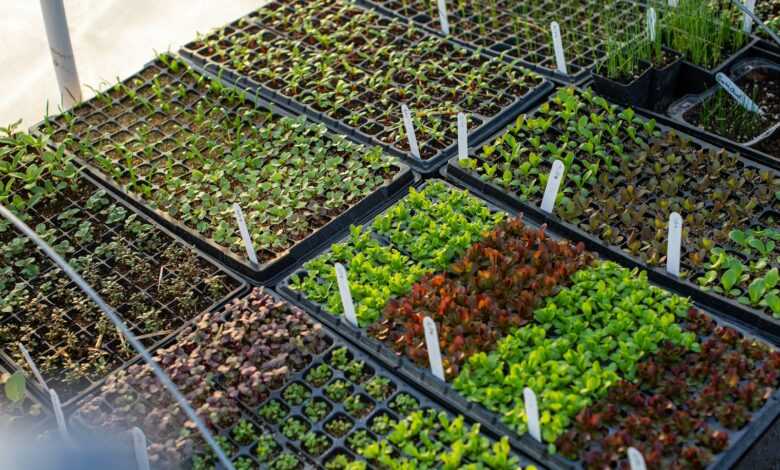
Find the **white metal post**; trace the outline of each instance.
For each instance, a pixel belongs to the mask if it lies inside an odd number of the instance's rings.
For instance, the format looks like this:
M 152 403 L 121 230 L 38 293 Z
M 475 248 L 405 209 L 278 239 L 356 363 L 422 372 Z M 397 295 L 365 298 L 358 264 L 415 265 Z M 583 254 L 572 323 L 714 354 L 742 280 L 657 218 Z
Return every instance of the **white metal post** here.
M 48 42 L 60 90 L 62 101 L 62 106 L 66 109 L 81 101 L 82 97 L 79 79 L 72 48 L 63 0 L 40 0 Z

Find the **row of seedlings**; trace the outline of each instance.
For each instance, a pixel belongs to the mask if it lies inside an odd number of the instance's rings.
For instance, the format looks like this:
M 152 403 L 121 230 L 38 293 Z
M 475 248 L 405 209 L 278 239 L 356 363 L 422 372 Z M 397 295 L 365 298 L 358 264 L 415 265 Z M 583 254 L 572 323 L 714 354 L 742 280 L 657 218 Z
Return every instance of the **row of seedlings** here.
M 257 93 L 285 103 L 298 111 L 330 123 L 344 132 L 386 147 L 396 154 L 411 156 L 410 164 L 423 171 L 430 171 L 454 148 L 457 132 L 457 112 L 468 113 L 470 136 L 473 140 L 506 118 L 513 111 L 530 105 L 538 95 L 551 87 L 537 75 L 501 60 L 490 59 L 431 35 L 416 27 L 361 8 L 347 1 L 312 0 L 291 2 L 274 2 L 236 21 L 185 46 L 182 52 L 188 58 Z M 410 148 L 402 116 L 402 103 L 408 106 L 418 149 Z
M 308 318 L 306 314 L 258 288 L 245 297 L 232 301 L 222 311 L 204 314 L 169 347 L 159 349 L 156 358 L 217 437 L 219 445 L 238 470 L 258 468 L 293 469 L 314 465 L 325 469 L 408 468 L 448 468 L 531 469 L 535 467 L 511 451 L 506 437 L 496 443 L 480 432 L 480 426 L 444 411 L 375 362 L 338 338 L 333 332 Z M 112 376 L 95 396 L 81 404 L 73 419 L 89 428 L 122 430 L 136 425 L 144 430 L 149 440 L 149 454 L 156 468 L 174 468 L 181 463 L 195 469 L 215 469 L 216 457 L 189 431 L 193 426 L 169 397 L 160 395 L 160 387 L 147 366 L 133 366 Z
M 562 1 L 514 2 L 507 0 L 493 0 L 486 3 L 473 0 L 462 0 L 448 3 L 446 8 L 449 30 L 447 37 L 493 55 L 500 56 L 549 72 L 564 73 L 562 77 L 572 80 L 581 78 L 606 54 L 608 41 L 612 38 L 616 41 L 627 31 L 635 30 L 644 23 L 644 8 L 630 1 L 614 0 L 608 2 L 567 0 Z M 438 3 L 425 0 L 372 0 L 367 3 L 437 32 L 442 31 Z M 561 44 L 564 55 L 565 73 L 561 68 L 556 57 L 551 27 L 553 21 L 558 23 L 561 34 Z
M 360 324 L 369 328 L 358 337 L 381 355 L 390 350 L 419 367 L 400 366 L 416 378 L 430 365 L 422 318 L 430 317 L 437 327 L 444 377 L 453 387 L 440 388 L 429 376 L 420 381 L 433 389 L 454 391 L 498 418 L 509 434 L 524 435 L 528 427 L 523 388 L 531 388 L 538 397 L 542 439 L 550 450 L 591 469 L 627 465 L 626 448 L 638 448 L 650 468 L 700 468 L 738 456 L 750 442 L 743 438 L 749 428 L 758 431 L 778 412 L 774 397 L 780 378 L 775 369 L 780 363 L 780 354 L 764 342 L 715 321 L 686 299 L 649 284 L 646 274 L 598 259 L 581 245 L 551 238 L 543 228 L 528 226 L 521 219 L 505 217 L 466 249 L 449 248 L 460 252 L 444 270 L 427 270 L 406 292 L 389 294 L 376 320 Z M 293 276 L 286 290 L 320 315 L 340 315 L 327 301 L 338 294 L 333 282 L 327 281 L 335 254 L 345 249 L 345 245 L 334 245 L 331 251 L 305 265 L 303 271 Z M 412 227 L 436 238 L 440 227 L 425 204 L 410 205 L 404 200 L 374 221 L 371 231 L 383 230 L 401 240 Z M 361 292 L 382 292 L 389 283 L 386 278 L 369 278 L 366 273 L 383 271 L 382 258 L 369 259 L 361 253 L 352 253 L 349 276 L 357 310 L 380 296 L 361 296 Z M 416 223 L 428 216 L 429 223 Z
M 666 261 L 668 223 L 671 212 L 678 212 L 683 218 L 681 276 L 699 287 L 754 310 L 759 314 L 780 318 L 780 292 L 778 288 L 780 261 L 780 175 L 766 167 L 748 162 L 737 155 L 713 148 L 640 117 L 630 108 L 620 108 L 587 90 L 563 88 L 531 114 L 524 114 L 487 144 L 473 150 L 467 160 L 450 162 L 448 172 L 518 207 L 523 206 L 538 212 L 553 162 L 560 159 L 566 167 L 554 214 L 569 227 L 648 266 L 662 266 Z
M 47 150 L 46 141 L 8 128 L 0 140 L 0 203 L 12 211 L 71 264 L 115 310 L 134 334 L 149 348 L 174 333 L 188 321 L 241 288 L 241 283 L 187 245 L 158 228 L 82 174 L 72 160 L 61 152 Z M 114 370 L 136 357 L 136 353 L 110 321 L 53 262 L 7 220 L 0 220 L 0 353 L 11 369 L 30 371 L 19 347 L 20 343 L 27 349 L 49 387 L 56 389 L 64 403 L 97 384 Z
M 320 125 L 316 125 L 248 99 L 245 94 L 195 71 L 173 56 L 163 54 L 139 72 L 63 114 L 45 120 L 37 129 L 51 136 L 51 142 L 100 172 L 111 185 L 118 186 L 143 208 L 187 238 L 245 274 L 267 278 L 283 267 L 283 259 L 298 256 L 320 241 L 338 228 L 332 221 L 340 216 L 355 218 L 365 205 L 369 206 L 412 179 L 411 173 L 382 153 L 381 148 L 360 146 Z M 253 243 L 257 265 L 248 253 L 235 218 L 235 204 L 240 207 Z

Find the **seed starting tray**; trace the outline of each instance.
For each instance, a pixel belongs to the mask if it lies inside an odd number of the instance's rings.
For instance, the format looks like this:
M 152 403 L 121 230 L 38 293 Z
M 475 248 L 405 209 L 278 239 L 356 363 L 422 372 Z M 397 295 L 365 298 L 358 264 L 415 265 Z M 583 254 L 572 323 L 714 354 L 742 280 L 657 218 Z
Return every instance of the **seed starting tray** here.
M 597 0 L 590 0 L 573 5 L 551 2 L 533 5 L 503 0 L 487 5 L 478 4 L 465 6 L 464 12 L 456 1 L 448 5 L 450 36 L 445 36 L 440 26 L 438 12 L 435 3 L 422 0 L 358 0 L 359 4 L 375 9 L 387 15 L 418 25 L 428 32 L 442 36 L 459 45 L 510 61 L 515 61 L 539 73 L 565 83 L 579 83 L 588 79 L 596 63 L 606 56 L 606 50 L 602 38 L 609 36 L 610 31 L 625 29 L 644 20 L 643 10 L 633 2 L 624 0 L 606 6 Z M 568 74 L 564 74 L 557 70 L 550 27 L 552 20 L 560 23 Z M 587 42 L 586 50 L 572 52 L 572 44 L 578 45 Z M 594 30 L 584 31 L 583 21 L 594 21 Z M 618 24 L 614 27 L 600 23 L 602 19 Z M 614 11 L 616 18 L 606 19 L 608 12 Z M 577 30 L 567 29 L 566 25 L 577 25 Z M 517 10 L 522 19 L 516 24 L 512 18 L 518 18 Z M 485 18 L 486 12 L 489 8 L 491 17 Z
M 179 53 L 198 69 L 210 72 L 239 87 L 319 122 L 366 145 L 379 145 L 392 155 L 400 157 L 415 170 L 423 174 L 434 173 L 457 149 L 456 133 L 448 132 L 444 139 L 425 138 L 418 128 L 416 133 L 421 159 L 411 155 L 406 137 L 396 136 L 393 129 L 402 127 L 401 104 L 415 98 L 397 96 L 399 92 L 383 93 L 381 101 L 372 86 L 365 86 L 365 79 L 383 71 L 366 61 L 354 64 L 364 78 L 351 84 L 361 92 L 360 98 L 343 104 L 336 111 L 329 111 L 314 104 L 307 104 L 303 90 L 290 97 L 282 89 L 287 78 L 276 74 L 262 82 L 235 69 L 228 60 L 215 60 L 209 46 L 202 43 L 219 38 L 220 46 L 229 48 L 246 42 L 248 38 L 259 38 L 264 51 L 256 51 L 260 56 L 280 42 L 282 52 L 293 46 L 284 45 L 292 40 L 302 56 L 309 56 L 324 52 L 315 41 L 302 41 L 297 33 L 291 35 L 262 23 L 262 10 L 283 9 L 294 14 L 296 7 L 276 1 L 223 27 L 224 35 L 215 33 L 201 41 L 194 41 L 184 46 Z M 539 77 L 538 84 L 529 83 L 524 86 L 529 90 L 521 97 L 503 92 L 505 87 L 491 84 L 492 94 L 468 95 L 478 101 L 472 105 L 465 102 L 468 98 L 460 98 L 458 105 L 463 108 L 473 126 L 468 135 L 469 142 L 477 142 L 505 124 L 515 115 L 531 107 L 553 89 L 553 84 Z M 386 30 L 387 48 L 394 50 L 410 49 L 433 37 L 381 14 L 373 28 Z M 467 49 L 441 41 L 443 51 L 428 51 L 438 60 L 448 60 L 451 55 L 468 64 L 467 68 L 474 69 L 498 59 L 472 60 L 464 53 Z M 394 118 L 392 124 L 379 122 L 380 116 L 363 118 L 359 125 L 350 124 L 346 118 L 350 113 L 349 109 L 360 110 L 376 106 L 383 109 L 391 107 Z M 334 2 L 311 19 L 312 24 L 320 24 L 340 3 Z M 410 80 L 393 77 L 390 90 L 401 90 L 411 87 Z M 445 83 L 445 78 L 432 77 L 436 84 L 429 91 L 428 102 L 434 105 L 442 101 L 435 98 L 436 85 Z M 406 67 L 407 73 L 424 68 L 429 59 L 425 57 Z M 454 127 L 456 116 L 453 111 L 446 117 Z M 350 76 L 343 71 L 338 80 L 342 83 Z M 410 105 L 411 113 L 424 110 Z M 398 38 L 405 31 L 414 36 Z M 292 73 L 293 67 L 288 65 L 286 73 Z M 354 11 L 365 11 L 354 5 Z
M 41 221 L 51 222 L 50 227 L 56 229 L 58 242 L 67 241 L 79 250 L 65 259 L 72 260 L 79 256 L 92 254 L 92 250 L 102 242 L 115 238 L 131 247 L 140 258 L 156 267 L 160 252 L 151 253 L 119 233 L 117 227 L 111 227 L 82 205 L 88 197 L 75 198 L 63 193 L 61 211 L 55 211 L 47 217 L 28 209 L 28 213 Z M 76 177 L 80 183 L 79 189 L 87 188 L 88 196 L 102 191 L 110 202 L 126 210 L 128 216 L 137 215 L 139 221 L 150 225 L 163 237 L 187 250 L 191 250 L 205 266 L 211 266 L 211 272 L 204 271 L 200 274 L 207 275 L 220 274 L 230 281 L 233 288 L 198 312 L 219 308 L 232 298 L 247 290 L 248 286 L 236 276 L 223 268 L 210 257 L 153 222 L 144 215 L 133 210 L 127 203 L 103 188 L 88 175 L 81 173 Z M 99 268 L 104 276 L 112 275 L 117 277 L 120 285 L 145 297 L 150 304 L 167 313 L 167 318 L 178 319 L 183 323 L 166 334 L 152 335 L 141 325 L 127 319 L 123 312 L 124 304 L 113 306 L 130 330 L 138 336 L 150 335 L 146 339 L 141 338 L 147 348 L 153 351 L 191 322 L 194 318 L 182 318 L 175 298 L 165 304 L 160 303 L 156 290 L 157 283 L 145 287 L 134 284 L 121 273 L 118 267 L 108 264 L 108 260 L 98 259 Z M 74 227 L 65 232 L 58 227 L 57 216 L 68 208 L 76 208 L 93 223 L 102 228 L 101 239 L 82 246 L 73 235 Z M 45 266 L 32 282 L 23 279 L 22 283 L 34 292 L 38 290 L 37 283 L 44 281 L 49 274 L 65 280 L 68 291 L 75 292 L 87 302 L 91 302 L 69 278 L 42 252 L 36 248 L 34 255 Z M 98 378 L 82 377 L 86 384 L 75 386 L 73 395 L 66 395 L 58 389 L 65 409 L 101 385 L 111 372 L 141 360 L 140 355 L 134 353 L 131 359 L 120 363 Z M 17 346 L 11 343 L 0 350 L 0 364 L 4 364 L 12 371 L 25 369 L 4 348 Z M 94 325 L 78 326 L 79 336 L 85 346 L 95 344 L 97 333 L 91 330 Z M 200 284 L 190 288 L 197 299 L 209 299 L 203 279 L 192 279 Z M 28 381 L 28 388 L 35 394 L 42 397 L 41 402 L 48 404 L 48 397 L 35 382 Z M 110 356 L 118 356 L 117 349 L 123 345 L 115 341 L 102 346 Z M 73 306 L 59 305 L 56 301 L 46 300 L 50 308 L 67 307 L 71 318 L 76 312 Z M 0 324 L 14 323 L 21 324 L 26 320 L 12 315 Z M 164 282 L 171 282 L 176 276 L 164 272 L 159 278 Z M 58 345 L 49 345 L 45 350 L 56 350 Z M 47 325 L 39 325 L 36 330 L 43 330 Z M 127 289 L 124 299 L 132 297 Z M 28 347 L 32 356 L 36 357 L 35 351 Z M 44 341 L 42 332 L 38 335 Z M 12 234 L 19 234 L 13 229 Z M 72 317 L 72 323 L 77 324 Z
M 612 260 L 628 267 L 638 267 L 646 271 L 651 281 L 665 288 L 691 298 L 712 310 L 720 312 L 743 326 L 755 327 L 775 345 L 780 345 L 780 320 L 768 314 L 713 292 L 703 291 L 692 281 L 702 276 L 705 272 L 704 268 L 690 269 L 690 281 L 673 276 L 660 267 L 651 267 L 618 246 L 607 244 L 584 230 L 554 214 L 548 214 L 540 209 L 538 205 L 525 202 L 515 195 L 508 192 L 494 183 L 483 179 L 470 170 L 461 167 L 457 158 L 452 158 L 442 172 L 447 180 L 467 187 L 485 199 L 499 201 L 503 205 L 543 221 L 552 229 L 570 240 L 583 241 L 589 250 L 597 253 L 605 259 Z M 752 228 L 760 225 L 767 217 L 780 217 L 780 201 L 775 200 L 774 206 L 766 207 L 745 227 Z M 700 139 L 675 130 L 679 136 L 688 140 L 699 149 L 714 150 L 718 148 Z M 739 162 L 746 167 L 751 167 L 778 175 L 775 170 L 737 155 Z M 681 249 L 681 267 L 686 268 L 686 258 L 692 249 L 683 245 Z M 662 133 L 674 130 L 659 119 L 657 127 Z M 644 114 L 652 118 L 656 115 L 639 108 L 637 115 Z M 488 142 L 503 134 L 503 130 L 490 137 Z M 477 149 L 471 148 L 470 155 L 474 155 Z
M 348 442 L 351 436 L 364 432 L 375 441 L 384 436 L 378 436 L 369 429 L 376 418 L 384 415 L 398 421 L 413 411 L 430 409 L 447 412 L 452 418 L 460 412 L 437 394 L 431 395 L 420 392 L 410 380 L 368 354 L 353 346 L 340 335 L 340 328 L 318 323 L 316 316 L 311 322 L 321 325 L 327 347 L 312 358 L 302 370 L 292 371 L 286 376 L 282 385 L 271 391 L 268 397 L 256 405 L 237 400 L 243 417 L 262 431 L 271 432 L 278 446 L 273 458 L 278 457 L 282 448 L 291 451 L 310 466 L 322 469 L 328 461 L 342 454 L 351 460 L 365 461 Z M 306 429 L 326 438 L 328 442 L 327 448 L 316 455 L 309 453 L 301 441 L 290 439 L 283 434 L 283 426 L 293 420 L 300 422 Z M 349 412 L 342 402 L 330 397 L 325 388 L 336 382 L 344 382 L 349 390 L 346 396 L 359 395 L 369 410 L 359 416 Z M 359 378 L 354 380 L 333 365 L 332 356 L 334 351 L 346 347 L 349 360 L 362 361 L 365 365 Z M 229 439 L 237 451 L 228 456 L 233 462 L 240 457 L 250 458 L 259 468 L 267 468 L 252 455 L 257 443 L 241 446 L 232 441 L 232 431 L 239 420 L 228 428 L 218 428 L 215 434 Z M 372 398 L 364 386 L 374 377 L 383 377 L 390 380 L 390 389 L 383 400 Z M 308 373 L 322 365 L 327 365 L 331 373 L 324 386 L 315 386 L 306 379 Z M 284 416 L 276 420 L 267 420 L 259 415 L 259 410 L 268 404 L 276 402 L 285 412 Z M 322 418 L 315 420 L 308 417 L 304 410 L 306 405 L 313 401 L 325 403 L 328 410 Z M 285 397 L 284 392 L 293 384 L 303 385 L 307 396 L 300 402 Z M 404 395 L 410 397 L 418 404 L 407 413 L 400 412 L 394 404 L 396 398 Z M 335 435 L 326 429 L 328 423 L 340 419 L 349 423 L 349 429 L 341 435 Z M 515 450 L 511 454 L 518 458 L 523 466 L 532 464 L 543 467 Z M 480 431 L 494 442 L 501 437 L 490 428 L 483 425 Z M 272 291 L 263 288 L 264 293 L 285 304 L 296 307 Z M 79 423 L 84 423 L 76 410 L 71 419 Z M 466 424 L 470 426 L 476 422 L 467 415 Z M 101 400 L 108 408 L 113 408 L 104 396 Z M 220 377 L 215 380 L 215 388 L 220 389 Z M 396 455 L 404 453 L 393 445 Z M 175 343 L 175 338 L 168 343 Z
M 548 454 L 547 446 L 538 442 L 526 433 L 521 436 L 501 422 L 499 415 L 488 410 L 480 404 L 466 400 L 449 384 L 437 378 L 427 369 L 423 369 L 403 355 L 397 354 L 381 342 L 372 337 L 363 329 L 354 327 L 339 316 L 331 314 L 326 307 L 307 299 L 305 295 L 292 289 L 290 285 L 290 275 L 276 287 L 282 297 L 299 306 L 319 321 L 340 332 L 348 339 L 402 377 L 416 384 L 429 395 L 440 397 L 455 408 L 456 412 L 482 424 L 494 434 L 508 437 L 513 448 L 517 449 L 550 467 L 563 469 L 584 468 L 581 461 L 572 461 L 558 454 Z M 714 458 L 708 469 L 728 469 L 746 455 L 753 444 L 780 416 L 780 388 L 777 388 L 761 409 L 753 413 L 748 424 L 737 432 L 729 431 L 729 447 Z M 718 324 L 732 327 L 745 336 L 761 338 L 763 331 L 759 328 L 721 320 L 725 316 L 719 311 L 695 305 Z M 492 210 L 505 212 L 513 216 L 523 215 L 495 198 L 486 197 L 469 187 L 464 187 L 473 195 L 485 201 Z M 523 216 L 524 223 L 530 228 L 541 227 L 540 219 L 531 214 Z M 544 231 L 551 239 L 558 240 L 571 238 L 549 227 Z M 306 275 L 306 271 L 301 267 L 293 275 Z M 670 292 L 681 295 L 678 289 L 667 288 Z M 587 249 L 591 250 L 590 244 L 585 242 Z M 774 425 L 780 426 L 780 421 Z
M 335 233 L 355 222 L 368 210 L 412 182 L 416 178 L 407 166 L 397 162 L 393 163 L 389 170 L 393 175 L 366 197 L 334 216 L 327 222 L 269 260 L 255 266 L 249 261 L 245 252 L 237 253 L 221 245 L 212 238 L 206 238 L 180 220 L 161 209 L 141 195 L 126 189 L 125 185 L 130 175 L 126 164 L 122 167 L 123 173 L 120 181 L 104 172 L 93 162 L 87 161 L 79 155 L 78 146 L 69 145 L 66 151 L 85 167 L 86 172 L 120 197 L 127 200 L 136 208 L 184 240 L 213 257 L 222 264 L 248 278 L 255 283 L 264 283 L 305 256 L 312 250 L 328 242 Z M 163 122 L 154 126 L 152 133 L 156 135 L 152 158 L 137 165 L 136 170 L 144 177 L 143 170 L 150 171 L 149 161 L 158 162 L 171 157 L 177 162 L 173 166 L 174 174 L 191 176 L 194 169 L 188 166 L 185 155 L 186 149 L 176 148 L 175 139 L 179 134 L 176 129 L 183 124 L 172 112 L 163 112 L 159 109 L 150 112 L 151 117 L 145 117 L 146 110 L 140 105 L 119 116 L 112 116 L 97 97 L 78 105 L 93 107 L 95 111 L 82 122 L 86 137 L 95 137 L 112 142 L 117 136 L 134 134 L 150 120 L 163 115 Z M 186 98 L 176 98 L 172 101 L 177 105 L 192 110 L 191 101 L 206 94 L 195 80 L 183 80 L 180 76 L 170 73 L 158 59 L 149 63 L 140 71 L 122 82 L 127 85 L 139 80 L 143 83 L 132 87 L 148 95 L 159 82 L 173 83 L 186 90 Z M 258 108 L 267 110 L 277 116 L 296 117 L 291 113 L 262 99 L 248 96 L 246 98 Z M 31 133 L 40 135 L 48 124 L 46 119 L 32 127 Z M 113 99 L 110 106 L 122 107 L 122 100 Z M 217 78 L 202 70 L 200 74 L 212 80 Z M 54 134 L 65 133 L 66 129 L 61 126 Z M 154 187 L 158 187 L 155 181 L 156 173 L 150 177 Z M 98 129 L 89 129 L 89 125 L 100 125 Z M 159 74 L 160 80 L 152 80 L 155 74 Z M 258 250 L 258 258 L 262 258 L 262 250 Z M 230 223 L 236 223 L 229 214 Z

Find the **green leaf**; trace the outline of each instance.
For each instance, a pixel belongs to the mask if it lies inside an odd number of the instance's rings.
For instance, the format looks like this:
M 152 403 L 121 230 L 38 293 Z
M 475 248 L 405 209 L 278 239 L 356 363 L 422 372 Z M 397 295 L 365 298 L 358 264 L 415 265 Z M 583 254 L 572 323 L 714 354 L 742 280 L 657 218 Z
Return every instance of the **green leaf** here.
M 780 272 L 777 267 L 775 267 L 767 272 L 767 273 L 764 277 L 766 287 L 767 292 L 777 286 L 780 281 Z
M 24 400 L 26 389 L 26 379 L 22 371 L 17 371 L 6 380 L 4 387 L 6 396 L 12 403 L 18 403 Z
M 760 278 L 755 280 L 749 285 L 748 292 L 751 302 L 754 306 L 759 303 L 766 292 L 766 285 L 764 279 Z
M 766 299 L 767 304 L 772 311 L 775 316 L 780 316 L 780 298 L 777 294 L 771 293 L 773 294 L 768 295 Z
M 744 246 L 745 245 L 746 235 L 743 231 L 739 230 L 732 230 L 729 234 L 730 239 L 735 242 L 739 244 Z
M 739 280 L 742 273 L 741 265 L 737 265 L 730 268 L 722 275 L 721 279 L 721 283 L 724 289 L 724 291 L 729 292 L 736 284 Z

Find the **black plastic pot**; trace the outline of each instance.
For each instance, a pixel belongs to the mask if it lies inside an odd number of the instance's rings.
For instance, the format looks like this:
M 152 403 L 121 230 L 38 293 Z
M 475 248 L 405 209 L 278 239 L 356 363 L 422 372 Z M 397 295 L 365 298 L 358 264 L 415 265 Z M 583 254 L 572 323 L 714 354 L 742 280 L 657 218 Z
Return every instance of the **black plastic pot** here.
M 681 55 L 664 47 L 664 52 L 674 57 L 672 62 L 661 68 L 652 67 L 652 82 L 646 106 L 656 111 L 662 111 L 674 100 L 677 83 L 681 68 Z
M 645 107 L 648 101 L 651 85 L 653 82 L 654 70 L 649 63 L 640 60 L 641 73 L 629 83 L 624 83 L 611 79 L 594 71 L 593 78 L 592 87 L 595 92 L 614 102 L 633 107 Z
M 430 394 L 443 397 L 462 414 L 483 423 L 483 428 L 494 429 L 500 434 L 508 437 L 513 447 L 520 449 L 527 454 L 542 460 L 548 468 L 584 468 L 583 463 L 571 461 L 557 454 L 549 454 L 544 446 L 526 434 L 520 436 L 501 422 L 500 416 L 478 404 L 467 400 L 448 384 L 433 376 L 428 369 L 422 368 L 402 355 L 398 355 L 383 343 L 370 336 L 365 330 L 348 325 L 342 318 L 329 312 L 327 307 L 311 301 L 303 294 L 292 289 L 288 277 L 277 286 L 277 290 L 286 298 L 299 305 L 323 323 L 339 329 L 346 337 L 393 369 L 399 374 L 413 381 Z M 756 439 L 762 435 L 780 414 L 780 403 L 776 400 L 780 395 L 780 388 L 761 408 L 752 415 L 750 423 L 740 431 L 730 433 L 730 447 L 718 455 L 708 468 L 726 469 L 743 456 L 750 455 L 748 451 Z M 491 210 L 504 211 L 516 216 L 522 213 L 525 223 L 530 227 L 539 227 L 545 221 L 536 217 L 534 212 L 512 209 L 494 198 L 486 196 L 469 184 L 466 188 L 473 194 L 486 200 Z M 738 326 L 729 322 L 722 322 L 749 336 L 760 336 L 760 330 Z M 551 239 L 571 238 L 556 231 L 551 225 L 545 231 Z M 717 312 L 713 316 L 711 308 L 706 313 L 715 318 L 724 316 Z M 294 274 L 305 277 L 306 271 L 301 269 Z

